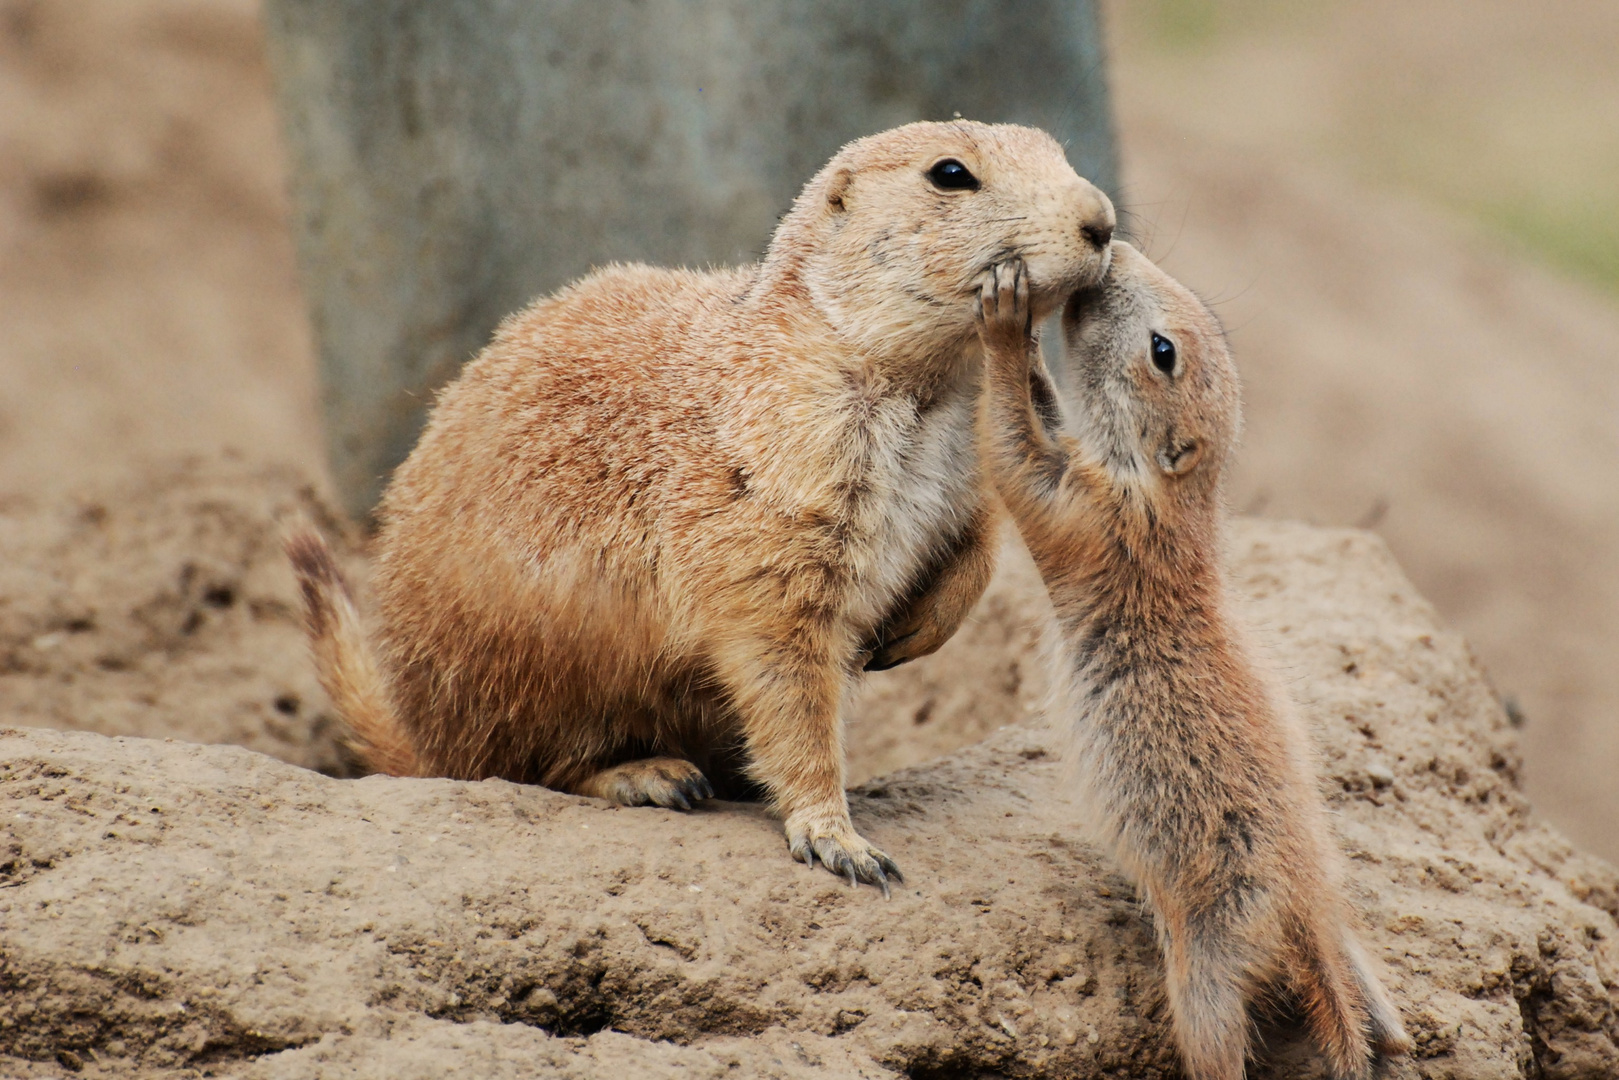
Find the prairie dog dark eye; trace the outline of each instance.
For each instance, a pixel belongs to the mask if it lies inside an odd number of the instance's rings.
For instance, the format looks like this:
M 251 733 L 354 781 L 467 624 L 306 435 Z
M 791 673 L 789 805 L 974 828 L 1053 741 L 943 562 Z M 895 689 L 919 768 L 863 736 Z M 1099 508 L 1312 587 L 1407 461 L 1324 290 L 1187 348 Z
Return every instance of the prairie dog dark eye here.
M 1176 350 L 1173 342 L 1153 331 L 1151 335 L 1151 355 L 1153 364 L 1162 372 L 1167 375 L 1172 375 L 1175 370 L 1177 358 Z
M 935 163 L 927 172 L 928 179 L 940 190 L 976 190 L 981 186 L 978 180 L 959 160 L 948 158 Z

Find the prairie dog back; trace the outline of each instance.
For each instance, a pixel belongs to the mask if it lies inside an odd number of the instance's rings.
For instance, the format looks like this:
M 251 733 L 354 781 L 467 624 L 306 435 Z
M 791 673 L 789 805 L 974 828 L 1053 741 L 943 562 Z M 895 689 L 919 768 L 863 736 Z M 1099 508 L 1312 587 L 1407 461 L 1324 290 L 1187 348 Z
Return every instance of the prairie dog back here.
M 979 420 L 982 459 L 1048 585 L 1062 634 L 1059 680 L 1090 816 L 1154 912 L 1177 1039 L 1187 1074 L 1195 1080 L 1241 1080 L 1249 1047 L 1249 1004 L 1272 984 L 1293 995 L 1336 1080 L 1367 1080 L 1382 1056 L 1406 1052 L 1410 1040 L 1361 946 L 1338 884 L 1338 853 L 1326 823 L 1306 737 L 1288 701 L 1254 665 L 1225 592 L 1221 557 L 1224 513 L 1221 476 L 1241 427 L 1238 377 L 1218 321 L 1197 298 L 1126 244 L 1115 243 L 1109 271 L 1098 285 L 1075 292 L 1063 323 L 1074 388 L 1072 435 L 1066 434 L 1055 390 L 1033 344 L 1023 267 L 1005 263 L 987 275 L 980 302 L 987 373 Z

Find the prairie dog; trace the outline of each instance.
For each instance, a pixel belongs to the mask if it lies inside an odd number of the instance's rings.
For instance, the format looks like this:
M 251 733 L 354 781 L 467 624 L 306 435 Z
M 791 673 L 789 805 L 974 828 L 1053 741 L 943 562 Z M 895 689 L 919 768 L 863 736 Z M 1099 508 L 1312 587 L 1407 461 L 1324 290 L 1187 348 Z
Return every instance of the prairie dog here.
M 1337 883 L 1337 852 L 1326 823 L 1305 735 L 1286 702 L 1252 664 L 1224 591 L 1222 472 L 1240 430 L 1239 380 L 1218 321 L 1197 298 L 1126 244 L 1116 242 L 1107 276 L 1070 299 L 1062 320 L 1075 385 L 1076 435 L 1065 435 L 1054 389 L 1033 344 L 1027 272 L 1013 261 L 989 273 L 980 300 L 987 373 L 980 417 L 981 459 L 1025 539 L 1052 597 L 1061 632 L 1059 684 L 1066 680 L 1076 755 L 1089 812 L 1154 913 L 1178 1045 L 1191 1080 L 1238 1080 L 1244 1075 L 1250 1027 L 1247 1005 L 1265 987 L 1279 983 L 1296 997 L 1312 1034 L 1338 1080 L 1370 1078 L 1379 1056 L 1406 1052 L 1409 1039 L 1356 935 Z
M 380 608 L 374 657 L 320 539 L 305 532 L 288 543 L 306 595 L 316 666 L 363 754 L 381 771 L 467 778 L 498 776 L 630 804 L 676 807 L 753 786 L 778 807 L 793 858 L 886 889 L 896 865 L 852 829 L 844 787 L 841 707 L 861 669 L 888 667 L 938 649 L 980 596 L 992 569 L 996 521 L 977 469 L 974 421 L 982 363 L 975 314 L 979 279 L 993 263 L 1017 256 L 1028 266 L 1031 309 L 1043 315 L 1104 272 L 1115 215 L 1107 196 L 1074 173 L 1056 141 L 1037 129 L 957 122 L 913 124 L 849 143 L 802 190 L 758 265 L 700 273 L 635 265 L 604 268 L 504 321 L 489 345 L 438 398 L 417 448 L 395 474 L 381 504 L 375 582 Z

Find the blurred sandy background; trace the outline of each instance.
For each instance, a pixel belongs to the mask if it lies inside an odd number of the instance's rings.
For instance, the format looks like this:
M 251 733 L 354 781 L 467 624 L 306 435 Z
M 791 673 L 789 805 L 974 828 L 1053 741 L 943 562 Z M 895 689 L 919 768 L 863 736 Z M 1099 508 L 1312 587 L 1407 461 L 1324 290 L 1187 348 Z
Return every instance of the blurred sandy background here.
M 1528 5 L 1497 0 L 1358 0 L 1327 6 L 1248 0 L 1149 0 L 1107 7 L 1130 229 L 1156 258 L 1213 301 L 1228 325 L 1247 381 L 1249 428 L 1233 502 L 1247 512 L 1375 528 L 1442 612 L 1469 635 L 1498 686 L 1523 716 L 1529 788 L 1541 809 L 1589 848 L 1619 859 L 1619 575 L 1619 121 L 1619 5 L 1603 0 Z M 282 156 L 254 2 L 238 0 L 0 0 L 0 511 L 19 510 L 119 477 L 140 476 L 142 461 L 233 447 L 249 463 L 286 464 L 318 478 L 322 466 L 313 352 L 293 264 Z

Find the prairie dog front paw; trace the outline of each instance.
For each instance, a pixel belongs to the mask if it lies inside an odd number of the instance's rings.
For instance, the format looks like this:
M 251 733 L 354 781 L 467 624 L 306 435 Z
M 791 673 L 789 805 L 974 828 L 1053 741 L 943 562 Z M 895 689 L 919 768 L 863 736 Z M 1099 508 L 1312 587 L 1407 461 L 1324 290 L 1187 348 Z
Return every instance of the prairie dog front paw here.
M 851 886 L 858 882 L 875 885 L 881 889 L 885 897 L 890 893 L 889 881 L 903 882 L 903 875 L 891 858 L 868 843 L 855 832 L 845 812 L 834 812 L 829 809 L 811 809 L 790 814 L 784 823 L 792 857 L 813 868 L 818 860 L 827 870 L 846 879 Z
M 985 275 L 980 290 L 977 306 L 978 328 L 987 356 L 1000 362 L 1026 361 L 1033 347 L 1032 316 L 1029 293 L 1029 280 L 1026 265 L 1021 257 L 993 265 Z
M 939 597 L 927 597 L 911 611 L 905 619 L 886 629 L 882 640 L 876 643 L 864 665 L 865 671 L 883 671 L 935 652 L 950 638 L 959 625 L 960 619 L 948 620 L 939 618 Z

